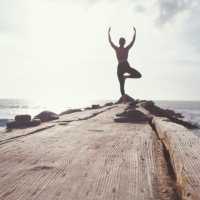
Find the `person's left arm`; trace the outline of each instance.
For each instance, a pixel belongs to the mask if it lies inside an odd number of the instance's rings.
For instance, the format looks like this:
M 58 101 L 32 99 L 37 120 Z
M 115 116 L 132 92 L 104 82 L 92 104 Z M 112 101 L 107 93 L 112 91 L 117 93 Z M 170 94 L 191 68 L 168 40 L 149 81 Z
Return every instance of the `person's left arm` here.
M 130 49 L 134 44 L 135 43 L 136 35 L 136 28 L 134 27 L 133 26 L 134 32 L 133 38 L 131 42 L 126 48 Z

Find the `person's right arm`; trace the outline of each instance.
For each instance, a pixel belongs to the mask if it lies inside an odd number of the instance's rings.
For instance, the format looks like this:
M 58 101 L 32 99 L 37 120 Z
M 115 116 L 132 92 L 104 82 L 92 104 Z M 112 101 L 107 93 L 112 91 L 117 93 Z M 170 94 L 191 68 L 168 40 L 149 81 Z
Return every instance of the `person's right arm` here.
M 112 48 L 117 49 L 117 46 L 112 42 L 110 33 L 111 29 L 111 26 L 108 31 L 108 36 L 109 42 L 112 47 Z

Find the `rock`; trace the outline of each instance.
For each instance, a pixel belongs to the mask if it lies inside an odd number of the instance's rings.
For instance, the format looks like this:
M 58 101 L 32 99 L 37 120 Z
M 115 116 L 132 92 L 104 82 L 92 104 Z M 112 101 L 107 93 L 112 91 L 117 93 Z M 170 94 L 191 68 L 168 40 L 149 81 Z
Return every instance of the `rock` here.
M 28 121 L 16 120 L 18 121 L 14 120 L 10 121 L 5 125 L 7 125 L 7 129 L 11 129 L 16 128 L 14 129 L 21 128 L 26 128 L 34 126 L 37 126 L 41 124 L 41 120 L 39 119 L 34 119 L 30 121 L 26 120 Z
M 164 109 L 157 106 L 155 104 L 153 101 L 145 101 L 147 102 L 143 102 L 141 105 L 146 109 L 152 114 L 156 116 L 162 117 L 173 118 L 171 117 L 176 118 L 183 118 L 183 117 L 180 113 L 176 113 L 175 111 L 167 109 Z
M 30 126 L 31 118 L 31 116 L 29 115 L 16 115 L 15 118 L 16 119 L 8 122 L 7 123 L 7 127 L 8 129 L 15 128 L 25 128 Z
M 65 111 L 60 113 L 60 115 L 71 114 L 72 113 L 79 112 L 83 111 L 80 109 L 69 109 Z
M 27 121 L 24 123 L 23 123 L 19 121 L 11 120 L 13 121 L 10 121 L 6 124 L 7 128 L 7 129 L 18 128 L 23 128 L 27 126 Z
M 93 108 L 89 107 L 85 107 L 84 110 L 91 110 Z
M 41 120 L 39 119 L 32 119 L 30 122 L 30 126 L 37 126 L 41 124 Z
M 136 101 L 133 101 L 129 103 L 128 108 L 124 109 L 126 110 L 135 109 L 137 106 L 138 108 L 137 103 Z
M 159 117 L 163 117 L 167 118 L 171 121 L 178 124 L 182 125 L 189 129 L 197 129 L 200 127 L 196 124 L 191 123 L 193 122 L 188 122 L 181 119 L 184 118 L 182 114 L 178 113 L 175 112 L 175 111 L 168 109 L 164 109 L 157 106 L 155 104 L 153 101 L 148 101 L 141 103 L 141 105 L 152 114 Z
M 98 104 L 95 104 L 91 106 L 91 109 L 98 109 L 102 107 Z
M 90 107 L 85 107 L 84 110 L 98 109 L 102 107 L 98 104 L 95 104 Z
M 105 104 L 104 103 L 104 107 L 111 106 L 115 104 L 113 102 L 109 102 Z
M 116 115 L 116 117 L 114 119 L 115 122 L 128 123 L 144 123 L 149 121 L 149 117 L 148 117 L 141 112 L 137 110 L 128 110 L 130 111 L 126 111 L 122 113 Z
M 128 95 L 124 94 L 126 95 L 124 95 L 121 97 L 120 98 L 116 103 L 117 104 L 123 103 L 127 103 L 135 101 L 133 98 Z
M 56 113 L 49 111 L 44 111 L 34 117 L 34 119 L 39 119 L 42 121 L 40 122 L 45 122 L 54 120 L 59 119 L 59 115 L 56 114 Z
M 175 118 L 171 117 L 173 118 L 169 118 L 172 122 L 182 125 L 187 128 L 190 129 L 200 129 L 199 125 L 197 124 L 193 124 L 195 123 L 185 121 L 181 119 Z
M 23 123 L 24 122 L 31 121 L 31 116 L 29 115 L 16 115 L 15 117 L 15 121 L 19 121 Z

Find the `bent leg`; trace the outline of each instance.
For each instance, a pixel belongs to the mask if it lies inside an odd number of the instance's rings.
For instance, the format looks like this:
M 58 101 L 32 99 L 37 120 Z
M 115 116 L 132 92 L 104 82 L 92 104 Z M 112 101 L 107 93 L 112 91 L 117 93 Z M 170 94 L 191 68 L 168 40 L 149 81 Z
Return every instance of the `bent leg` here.
M 127 76 L 125 77 L 127 78 L 141 78 L 142 76 L 140 72 L 133 68 L 129 67 L 128 66 L 127 73 L 131 74 Z

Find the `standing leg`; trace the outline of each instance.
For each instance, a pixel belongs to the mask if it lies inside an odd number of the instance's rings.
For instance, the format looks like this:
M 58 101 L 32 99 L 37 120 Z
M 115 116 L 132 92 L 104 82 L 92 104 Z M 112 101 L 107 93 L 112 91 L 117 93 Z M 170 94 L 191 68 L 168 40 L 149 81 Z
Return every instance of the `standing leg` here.
M 124 90 L 125 83 L 125 79 L 122 75 L 122 78 L 121 76 L 119 80 L 120 84 L 120 89 L 122 97 L 124 94 L 125 96 L 125 88 Z
M 125 83 L 125 79 L 123 75 L 123 71 L 122 73 L 121 71 L 118 67 L 118 73 L 117 71 L 118 78 L 120 85 L 120 89 L 122 97 L 124 94 L 125 96 L 125 88 L 124 90 Z

